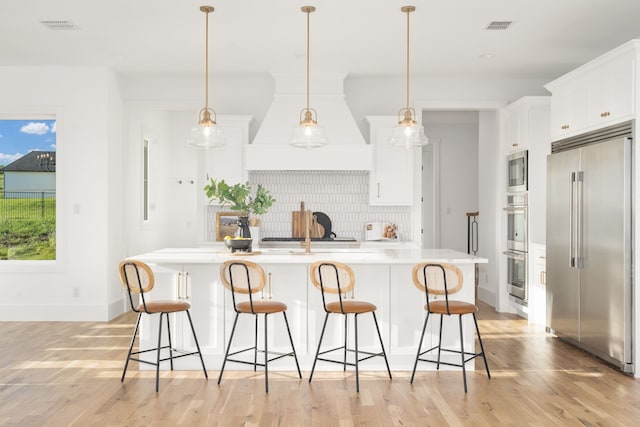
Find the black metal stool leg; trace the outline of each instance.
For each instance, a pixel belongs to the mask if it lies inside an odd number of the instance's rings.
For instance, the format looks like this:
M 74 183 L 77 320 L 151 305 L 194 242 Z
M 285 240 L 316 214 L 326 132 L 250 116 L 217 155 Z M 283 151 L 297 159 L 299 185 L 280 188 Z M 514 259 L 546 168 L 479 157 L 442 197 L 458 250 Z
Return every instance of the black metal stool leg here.
M 231 332 L 228 345 L 226 350 L 225 355 L 221 369 L 219 375 L 218 382 L 216 383 L 220 384 L 221 380 L 227 360 L 232 342 L 239 314 L 239 313 L 236 312 L 236 317 L 235 315 L 234 321 Z
M 347 356 L 348 336 L 348 315 L 343 313 L 344 317 L 344 356 L 343 371 L 346 372 L 347 360 Z
M 422 346 L 424 337 L 426 330 L 427 325 L 429 318 L 429 313 L 428 311 L 424 322 L 421 336 L 414 365 L 410 383 L 412 384 L 413 383 L 416 370 L 421 351 Z
M 257 359 L 258 339 L 258 316 L 256 313 L 254 316 L 255 323 L 254 328 L 254 362 L 253 366 L 254 368 L 254 372 L 257 371 Z
M 354 325 L 355 347 L 355 360 L 356 382 L 356 390 L 359 394 L 359 366 L 358 343 L 358 331 L 357 318 L 358 314 L 356 312 L 354 315 Z
M 293 353 L 294 358 L 299 376 L 300 380 L 302 377 L 301 372 L 298 361 L 297 356 L 294 345 L 287 317 L 285 311 L 281 312 L 283 313 L 284 319 L 291 345 Z
M 376 328 L 380 343 L 383 355 L 390 379 L 392 379 L 392 375 L 391 373 L 389 364 L 387 359 L 386 354 L 379 327 L 376 316 L 375 311 L 372 311 L 374 322 Z
M 316 353 L 310 374 L 309 379 L 309 383 L 311 382 L 315 368 L 320 351 L 323 338 L 329 314 L 330 313 L 326 312 L 325 319 L 323 325 L 323 326 Z
M 485 352 L 482 341 L 477 321 L 475 313 L 473 313 L 473 318 L 481 350 L 485 366 L 486 371 L 489 379 L 491 378 L 491 376 L 486 358 Z
M 157 354 L 156 369 L 156 392 L 160 391 L 159 390 L 159 370 L 160 364 L 161 342 L 162 321 L 162 317 L 164 313 L 160 313 L 159 321 L 158 334 Z
M 437 370 L 439 370 L 441 354 L 442 338 L 443 321 L 444 315 L 440 313 L 440 323 L 439 334 L 438 347 L 437 366 Z
M 173 352 L 171 336 L 170 325 L 169 317 L 169 313 L 166 313 L 167 328 L 168 334 L 169 354 L 170 368 L 172 372 L 174 370 L 173 359 Z
M 267 323 L 268 325 L 267 318 L 267 313 L 265 313 L 264 316 L 264 350 L 265 358 L 264 356 L 265 374 L 265 390 L 267 394 L 268 392 L 268 340 Z
M 205 376 L 208 380 L 208 375 L 204 362 L 202 354 L 197 337 L 195 331 L 190 314 L 189 310 L 186 310 L 186 312 L 188 319 L 192 332 L 195 344 L 200 358 L 203 370 Z
M 465 393 L 467 393 L 466 369 L 465 366 L 464 342 L 462 323 L 462 315 L 459 315 L 459 322 L 460 338 L 461 364 L 463 376 L 464 386 Z
M 121 382 L 123 382 L 126 374 L 132 351 L 136 337 L 138 332 L 140 321 L 142 315 L 141 311 L 138 315 L 136 325 L 132 336 L 130 345 L 127 357 L 121 378 Z

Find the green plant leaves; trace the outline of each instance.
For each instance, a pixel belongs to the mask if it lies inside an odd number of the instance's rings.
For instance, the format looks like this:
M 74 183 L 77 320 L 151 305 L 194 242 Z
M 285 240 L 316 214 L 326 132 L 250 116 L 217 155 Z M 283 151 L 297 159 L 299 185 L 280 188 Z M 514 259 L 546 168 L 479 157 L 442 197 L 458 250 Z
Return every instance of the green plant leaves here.
M 228 206 L 233 211 L 245 212 L 248 214 L 253 214 L 260 215 L 266 213 L 276 200 L 272 196 L 269 191 L 259 184 L 254 195 L 251 194 L 251 189 L 249 182 L 230 185 L 223 180 L 217 181 L 211 178 L 209 182 L 204 188 L 207 198 L 214 202 L 217 202 L 224 206 Z

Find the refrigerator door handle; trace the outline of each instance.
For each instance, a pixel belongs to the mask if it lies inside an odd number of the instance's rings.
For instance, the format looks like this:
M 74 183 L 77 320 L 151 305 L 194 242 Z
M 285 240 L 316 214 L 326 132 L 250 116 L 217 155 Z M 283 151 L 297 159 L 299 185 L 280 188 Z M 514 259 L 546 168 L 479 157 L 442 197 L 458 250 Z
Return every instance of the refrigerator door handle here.
M 576 174 L 576 183 L 577 195 L 576 200 L 577 204 L 576 215 L 576 248 L 575 252 L 576 256 L 576 268 L 584 268 L 583 233 L 583 204 L 584 172 L 579 170 Z
M 570 197 L 569 220 L 569 250 L 570 268 L 576 268 L 575 257 L 575 207 L 575 198 L 576 200 L 575 190 L 576 182 L 575 184 L 576 176 L 576 172 L 571 172 L 570 179 Z

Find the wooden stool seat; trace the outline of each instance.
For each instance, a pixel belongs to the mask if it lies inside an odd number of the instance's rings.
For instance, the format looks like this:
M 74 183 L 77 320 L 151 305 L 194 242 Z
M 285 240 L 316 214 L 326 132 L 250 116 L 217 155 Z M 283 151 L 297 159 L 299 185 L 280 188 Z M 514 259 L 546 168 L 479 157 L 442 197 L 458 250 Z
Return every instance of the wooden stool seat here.
M 477 306 L 473 304 L 461 301 L 457 301 L 451 300 L 448 301 L 448 308 L 447 305 L 447 301 L 441 300 L 437 301 L 430 302 L 429 307 L 426 303 L 423 309 L 428 310 L 430 308 L 431 313 L 436 314 L 467 314 L 476 313 L 478 310 Z
M 152 301 L 146 302 L 146 313 L 170 313 L 183 311 L 188 310 L 192 307 L 188 302 L 184 301 L 162 300 Z M 143 304 L 139 304 L 136 308 L 136 311 L 145 311 L 145 307 Z
M 339 301 L 331 302 L 326 304 L 326 310 L 331 313 L 356 314 L 366 313 L 370 312 L 374 312 L 377 308 L 374 304 L 366 302 L 358 301 L 352 301 L 342 301 L 342 308 Z
M 253 301 L 252 303 L 248 301 L 238 303 L 236 306 L 236 310 L 241 313 L 269 314 L 283 312 L 287 310 L 286 304 L 277 301 L 263 300 L 258 301 Z
M 144 295 L 153 289 L 155 281 L 154 274 L 150 266 L 143 262 L 135 260 L 125 260 L 119 263 L 119 272 L 121 281 L 128 294 L 131 309 L 138 314 L 136 325 L 132 337 L 127 357 L 120 382 L 124 381 L 128 366 L 130 360 L 155 366 L 156 370 L 156 392 L 159 392 L 159 371 L 160 363 L 169 360 L 172 372 L 174 359 L 198 354 L 206 379 L 208 376 L 189 310 L 191 306 L 188 302 L 180 300 L 165 300 L 147 301 Z M 169 321 L 169 313 L 177 313 L 186 312 L 196 348 L 196 351 L 182 351 L 173 347 L 171 339 L 171 327 Z M 159 314 L 158 336 L 157 347 L 133 351 L 134 344 L 139 328 L 141 318 L 143 314 L 148 315 L 154 315 Z M 142 359 L 136 356 L 152 351 L 156 352 L 156 362 Z M 166 318 L 168 345 L 162 346 L 163 318 Z M 168 350 L 168 357 L 161 358 L 161 350 Z M 134 294 L 139 303 L 134 303 Z

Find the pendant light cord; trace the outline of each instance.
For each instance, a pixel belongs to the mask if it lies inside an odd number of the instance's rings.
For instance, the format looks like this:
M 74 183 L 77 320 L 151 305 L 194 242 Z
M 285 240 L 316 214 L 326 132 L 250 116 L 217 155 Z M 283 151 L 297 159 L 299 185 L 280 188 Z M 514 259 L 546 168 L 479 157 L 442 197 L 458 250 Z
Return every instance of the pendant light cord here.
M 209 29 L 209 11 L 206 11 L 206 18 L 205 41 L 205 109 L 208 110 L 208 96 L 209 90 L 208 74 L 208 69 L 209 57 L 208 59 L 209 45 L 208 47 L 209 41 L 208 31 Z
M 410 48 L 409 50 L 410 36 L 409 38 L 410 32 L 409 28 L 410 24 L 410 11 L 407 11 L 407 22 L 406 45 L 406 91 L 407 95 L 406 100 L 406 106 L 409 110 L 410 102 L 409 96 L 410 90 L 410 71 L 409 73 L 410 65 Z
M 306 15 L 307 13 L 307 27 L 306 58 L 306 85 L 307 89 L 306 98 L 306 108 L 308 112 L 310 110 L 309 93 L 309 85 L 310 81 L 309 77 L 310 61 L 310 51 L 309 53 L 310 47 L 310 10 L 307 10 Z

